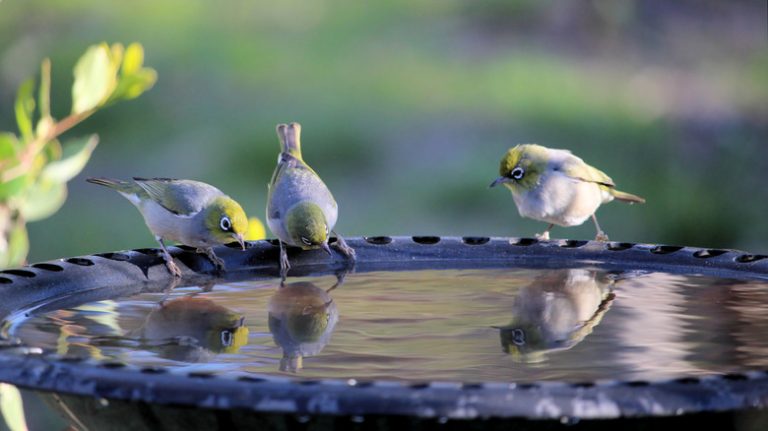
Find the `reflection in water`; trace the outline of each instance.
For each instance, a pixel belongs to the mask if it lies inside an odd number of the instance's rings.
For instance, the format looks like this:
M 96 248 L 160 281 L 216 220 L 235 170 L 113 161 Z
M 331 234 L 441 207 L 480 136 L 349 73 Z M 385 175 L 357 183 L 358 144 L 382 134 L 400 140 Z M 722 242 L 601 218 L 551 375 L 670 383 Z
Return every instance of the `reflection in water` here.
M 505 352 L 510 354 L 515 361 L 526 362 L 538 362 L 544 360 L 547 352 L 571 348 L 583 340 L 602 319 L 613 298 L 611 291 L 611 280 L 594 270 L 582 269 L 565 269 L 546 272 L 539 276 L 531 283 L 521 288 L 512 303 L 512 322 L 499 328 L 502 347 Z
M 144 343 L 155 346 L 154 350 L 161 356 L 170 359 L 189 362 L 204 362 L 210 360 L 214 353 L 236 353 L 248 340 L 249 329 L 244 325 L 244 316 L 218 304 L 207 298 L 192 296 L 186 296 L 165 302 L 148 314 L 142 326 L 135 333 Z
M 303 357 L 318 355 L 329 341 L 338 319 L 338 313 L 336 305 L 329 293 L 310 282 L 297 282 L 282 285 L 270 299 L 268 306 L 268 325 L 275 343 L 283 350 L 283 355 L 280 361 L 280 371 L 299 372 L 303 366 Z

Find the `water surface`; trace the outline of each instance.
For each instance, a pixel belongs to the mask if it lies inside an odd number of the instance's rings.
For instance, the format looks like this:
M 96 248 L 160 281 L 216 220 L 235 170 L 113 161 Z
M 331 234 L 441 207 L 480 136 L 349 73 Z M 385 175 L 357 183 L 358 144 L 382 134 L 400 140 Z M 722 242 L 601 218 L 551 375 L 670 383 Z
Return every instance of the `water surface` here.
M 390 379 L 406 381 L 523 382 L 542 380 L 586 381 L 597 379 L 651 380 L 768 368 L 768 282 L 654 273 L 610 273 L 592 268 L 546 270 L 519 269 L 435 270 L 350 274 L 339 288 L 333 276 L 290 279 L 282 288 L 278 279 L 215 285 L 211 290 L 193 286 L 174 289 L 170 294 L 153 293 L 86 304 L 11 322 L 11 335 L 51 353 L 125 362 L 140 366 L 161 366 L 183 371 L 350 379 Z

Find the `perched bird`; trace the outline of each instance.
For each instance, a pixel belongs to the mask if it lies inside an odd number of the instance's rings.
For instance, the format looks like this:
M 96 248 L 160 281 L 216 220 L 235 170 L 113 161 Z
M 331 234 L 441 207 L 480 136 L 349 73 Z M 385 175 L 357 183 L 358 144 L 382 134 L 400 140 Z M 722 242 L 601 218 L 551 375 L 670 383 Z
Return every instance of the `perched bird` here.
M 312 168 L 303 161 L 300 144 L 301 125 L 297 123 L 277 125 L 277 132 L 281 146 L 281 150 L 276 167 L 269 185 L 268 200 L 266 213 L 267 223 L 270 229 L 280 240 L 280 257 L 281 275 L 284 279 L 290 266 L 284 244 L 299 247 L 305 250 L 321 248 L 331 255 L 328 240 L 337 220 L 338 210 L 337 204 L 328 188 Z M 346 256 L 354 262 L 355 256 L 354 250 L 345 243 L 341 236 L 333 232 L 337 239 L 335 246 Z
M 607 241 L 608 237 L 601 229 L 594 214 L 600 205 L 616 199 L 630 203 L 644 203 L 645 199 L 635 195 L 616 190 L 613 180 L 601 171 L 589 165 L 568 150 L 552 149 L 533 144 L 521 144 L 507 151 L 500 163 L 500 177 L 493 182 L 490 187 L 503 184 L 510 189 L 519 212 L 521 216 L 550 223 L 544 232 L 535 236 L 539 239 L 545 240 L 549 239 L 549 231 L 556 224 L 562 226 L 574 226 L 582 224 L 586 219 L 591 217 L 597 230 L 596 241 Z
M 234 200 L 213 186 L 198 181 L 161 178 L 147 179 L 134 177 L 132 182 L 105 178 L 87 178 L 88 182 L 109 187 L 119 192 L 138 208 L 142 214 L 147 225 L 161 246 L 168 270 L 176 277 L 181 277 L 181 271 L 174 262 L 165 245 L 164 240 L 175 241 L 188 246 L 197 247 L 197 252 L 205 254 L 219 270 L 224 270 L 224 262 L 213 253 L 212 246 L 237 241 L 245 249 L 243 236 L 248 228 L 248 219 L 241 206 Z

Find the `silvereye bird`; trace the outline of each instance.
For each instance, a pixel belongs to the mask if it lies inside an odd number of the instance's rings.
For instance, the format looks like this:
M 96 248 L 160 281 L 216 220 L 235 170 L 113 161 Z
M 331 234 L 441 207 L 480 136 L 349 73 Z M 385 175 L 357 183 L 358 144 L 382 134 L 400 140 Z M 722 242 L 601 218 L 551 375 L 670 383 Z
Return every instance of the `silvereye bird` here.
M 337 220 L 338 212 L 337 204 L 328 188 L 314 170 L 302 158 L 300 139 L 301 125 L 295 122 L 290 124 L 277 124 L 277 132 L 281 146 L 281 152 L 278 158 L 278 162 L 269 185 L 266 219 L 270 230 L 278 237 L 280 244 L 280 257 L 281 275 L 284 279 L 290 266 L 284 244 L 299 247 L 305 250 L 321 248 L 331 255 L 328 240 Z M 354 250 L 346 244 L 341 236 L 333 232 L 337 237 L 336 247 L 351 260 L 355 259 Z
M 603 172 L 591 166 L 567 150 L 553 149 L 533 144 L 521 144 L 507 151 L 500 163 L 500 177 L 493 182 L 490 187 L 503 184 L 510 189 L 519 212 L 521 216 L 550 223 L 544 232 L 535 236 L 539 239 L 548 241 L 550 229 L 556 224 L 562 226 L 572 226 L 581 225 L 586 219 L 591 217 L 597 230 L 596 241 L 607 241 L 608 237 L 601 229 L 594 214 L 600 205 L 616 199 L 630 203 L 644 203 L 645 199 L 638 196 L 616 190 L 613 180 Z
M 197 252 L 206 254 L 219 271 L 224 269 L 224 262 L 213 253 L 212 246 L 237 241 L 245 249 L 243 236 L 248 229 L 248 219 L 241 206 L 234 200 L 213 186 L 198 181 L 161 178 L 148 179 L 140 178 L 133 178 L 134 182 L 102 178 L 87 178 L 88 182 L 109 187 L 119 192 L 139 209 L 147 225 L 161 246 L 168 270 L 176 277 L 181 277 L 181 271 L 174 262 L 164 243 L 165 239 L 193 247 L 197 247 Z

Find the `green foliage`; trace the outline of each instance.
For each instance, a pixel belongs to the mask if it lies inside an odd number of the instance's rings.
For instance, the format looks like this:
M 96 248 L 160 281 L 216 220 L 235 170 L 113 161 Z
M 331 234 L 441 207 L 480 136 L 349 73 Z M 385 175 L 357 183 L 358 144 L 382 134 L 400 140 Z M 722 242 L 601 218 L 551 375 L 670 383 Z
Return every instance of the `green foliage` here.
M 50 111 L 50 60 L 43 60 L 37 101 L 35 97 L 35 81 L 31 78 L 20 85 L 14 107 L 19 136 L 8 132 L 0 132 L 0 234 L 0 268 L 19 265 L 25 261 L 29 247 L 26 226 L 27 222 L 45 219 L 55 213 L 65 202 L 67 194 L 66 183 L 82 171 L 98 143 L 97 135 L 75 138 L 63 144 L 59 142 L 58 137 L 102 108 L 116 102 L 135 98 L 153 86 L 157 73 L 152 69 L 143 67 L 143 47 L 139 44 L 132 44 L 125 48 L 120 44 L 101 44 L 90 46 L 74 67 L 74 82 L 72 88 L 72 109 L 70 114 L 61 120 L 53 118 Z M 35 109 L 39 115 L 35 124 Z

